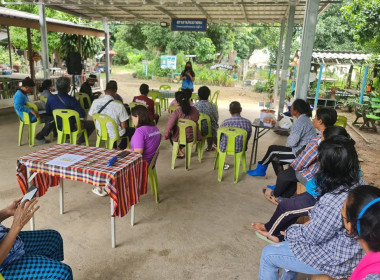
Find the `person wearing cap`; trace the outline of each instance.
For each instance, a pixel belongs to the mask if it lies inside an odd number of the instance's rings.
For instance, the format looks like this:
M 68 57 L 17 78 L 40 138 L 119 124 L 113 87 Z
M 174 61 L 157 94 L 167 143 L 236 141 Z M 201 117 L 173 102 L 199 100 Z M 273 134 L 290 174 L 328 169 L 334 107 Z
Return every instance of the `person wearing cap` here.
M 96 81 L 97 83 L 97 79 L 96 75 L 92 74 L 90 74 L 85 82 L 81 85 L 80 92 L 88 94 L 91 100 L 92 101 L 97 98 L 101 95 L 101 92 L 92 92 L 92 85 L 93 87 Z
M 42 129 L 36 136 L 36 140 L 42 143 L 46 143 L 50 142 L 44 138 L 49 135 L 52 130 L 55 129 L 55 124 L 53 116 L 46 114 L 39 114 L 39 112 L 25 106 L 29 99 L 27 95 L 32 93 L 35 86 L 34 81 L 30 77 L 26 77 L 22 82 L 22 86 L 16 92 L 14 96 L 14 108 L 21 121 L 23 121 L 23 114 L 24 112 L 28 113 L 30 118 L 31 122 L 35 122 L 39 116 L 41 123 L 45 123 L 45 125 Z

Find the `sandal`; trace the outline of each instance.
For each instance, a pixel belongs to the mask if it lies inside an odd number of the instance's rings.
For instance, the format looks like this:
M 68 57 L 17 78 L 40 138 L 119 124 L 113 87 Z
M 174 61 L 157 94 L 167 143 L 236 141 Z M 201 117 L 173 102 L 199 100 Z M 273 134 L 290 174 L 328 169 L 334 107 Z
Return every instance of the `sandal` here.
M 266 237 L 256 231 L 256 233 L 255 231 L 256 236 L 265 241 L 269 243 L 269 244 L 273 244 L 276 243 L 272 241 Z
M 210 149 L 208 146 L 205 150 L 207 152 L 211 151 L 215 151 L 215 147 L 213 145 Z
M 271 202 L 276 205 L 278 205 L 278 198 L 275 197 L 272 190 L 271 190 L 267 188 L 263 188 L 264 197 Z
M 177 155 L 177 158 L 180 159 L 184 159 L 185 157 L 185 155 Z

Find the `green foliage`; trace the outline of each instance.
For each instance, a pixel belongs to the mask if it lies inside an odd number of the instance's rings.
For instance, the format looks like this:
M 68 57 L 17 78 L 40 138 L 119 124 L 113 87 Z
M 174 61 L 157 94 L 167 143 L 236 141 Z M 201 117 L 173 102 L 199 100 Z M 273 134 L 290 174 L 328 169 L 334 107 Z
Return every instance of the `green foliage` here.
M 351 32 L 352 27 L 350 23 L 346 21 L 343 13 L 341 10 L 341 4 L 333 4 L 322 14 L 318 20 L 315 38 L 314 49 L 325 50 L 353 50 L 357 49 L 355 41 Z
M 86 36 L 81 36 L 82 56 L 84 58 L 93 58 L 97 54 L 103 49 L 103 44 L 98 37 Z M 66 34 L 62 33 L 60 36 L 60 40 L 61 44 L 59 46 L 60 57 L 66 57 L 69 52 L 77 52 L 79 43 L 79 35 L 73 34 Z
M 351 31 L 355 39 L 363 48 L 366 52 L 380 53 L 380 24 L 379 20 L 380 10 L 380 0 L 350 0 L 342 9 L 346 19 L 353 27 Z
M 0 64 L 8 64 L 9 62 L 9 53 L 7 49 L 5 47 L 1 46 L 0 47 Z
M 215 51 L 215 46 L 212 42 L 210 38 L 202 38 L 195 48 L 194 51 L 197 57 L 197 61 L 202 62 L 209 62 L 215 59 L 216 56 Z

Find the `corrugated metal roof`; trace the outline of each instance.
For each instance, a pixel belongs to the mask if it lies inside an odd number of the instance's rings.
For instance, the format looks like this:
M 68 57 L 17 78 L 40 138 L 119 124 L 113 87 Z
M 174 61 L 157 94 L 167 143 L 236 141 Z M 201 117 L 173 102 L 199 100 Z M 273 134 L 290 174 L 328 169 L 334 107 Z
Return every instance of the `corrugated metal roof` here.
M 69 13 L 78 16 L 89 19 L 99 20 L 106 18 L 111 21 L 140 21 L 157 22 L 164 21 L 168 22 L 172 18 L 207 18 L 208 22 L 219 23 L 280 23 L 283 18 L 287 16 L 290 3 L 296 2 L 295 23 L 303 23 L 306 0 L 222 0 L 224 1 L 216 0 L 149 0 L 47 0 L 43 2 L 48 7 Z M 339 0 L 320 0 L 320 14 L 331 3 L 342 2 Z M 23 3 L 36 4 L 34 0 L 24 0 Z M 12 4 L 20 4 L 20 2 L 12 2 Z M 10 4 L 10 2 L 4 2 L 4 4 Z
M 320 59 L 320 60 L 336 62 L 336 60 L 341 61 L 348 61 L 352 60 L 353 61 L 360 62 L 372 59 L 374 55 L 370 54 L 365 54 L 354 51 L 338 51 L 318 50 L 314 50 L 312 54 L 312 58 L 316 60 Z M 380 59 L 380 56 L 377 58 Z
M 0 24 L 7 26 L 17 26 L 22 27 L 39 29 L 39 16 L 37 15 L 21 11 L 0 7 Z M 66 21 L 50 18 L 46 18 L 47 27 L 48 31 L 62 32 L 66 33 L 95 36 L 104 37 L 104 31 L 100 29 L 92 28 L 87 26 L 81 25 Z

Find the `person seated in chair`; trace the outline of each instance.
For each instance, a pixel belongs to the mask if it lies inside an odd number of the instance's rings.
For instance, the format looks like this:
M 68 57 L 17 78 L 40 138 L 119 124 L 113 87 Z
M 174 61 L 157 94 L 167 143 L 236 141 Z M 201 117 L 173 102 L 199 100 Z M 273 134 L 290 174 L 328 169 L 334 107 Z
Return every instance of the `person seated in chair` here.
M 94 114 L 102 114 L 106 115 L 110 117 L 114 120 L 118 127 L 118 131 L 116 132 L 114 130 L 112 124 L 107 124 L 107 130 L 110 138 L 115 138 L 115 132 L 122 138 L 118 147 L 120 150 L 124 150 L 127 146 L 127 136 L 130 140 L 135 131 L 135 128 L 127 127 L 127 122 L 129 117 L 125 108 L 124 105 L 119 103 L 115 101 L 116 95 L 118 89 L 117 82 L 112 80 L 107 83 L 105 91 L 105 97 L 94 100 L 91 107 L 89 111 L 89 116 L 92 116 Z M 100 136 L 100 124 L 96 122 L 96 127 Z M 116 141 L 114 147 L 116 149 Z
M 185 95 L 185 93 L 181 91 L 178 95 L 176 92 L 176 100 L 181 106 L 171 114 L 168 121 L 164 134 L 164 140 L 170 139 L 172 141 L 177 142 L 179 138 L 179 129 L 177 125 L 177 121 L 181 118 L 183 119 L 187 119 L 191 120 L 195 122 L 197 126 L 197 140 L 200 141 L 201 139 L 201 135 L 198 126 L 199 113 L 197 109 L 191 106 L 190 105 L 189 101 Z M 193 132 L 189 128 L 186 132 L 186 140 L 188 143 L 193 141 Z M 177 157 L 179 158 L 183 158 L 186 156 L 183 152 L 183 147 L 184 146 L 180 145 Z
M 149 90 L 149 86 L 146 84 L 141 84 L 140 89 L 139 88 L 141 95 L 137 96 L 136 95 L 133 99 L 133 102 L 141 103 L 147 106 L 148 110 L 149 110 L 150 118 L 157 124 L 159 119 L 159 115 L 157 114 L 155 114 L 155 105 L 154 101 L 150 98 L 148 96 Z
M 229 111 L 231 115 L 231 118 L 224 120 L 220 126 L 221 127 L 232 127 L 241 128 L 247 131 L 247 144 L 252 134 L 252 123 L 248 119 L 241 117 L 242 108 L 240 103 L 236 101 L 234 101 L 230 103 L 229 107 Z M 221 137 L 219 150 L 220 149 L 223 153 L 226 149 L 227 145 L 227 137 L 223 134 Z M 235 152 L 241 152 L 243 148 L 242 149 L 243 145 L 242 137 L 238 135 L 238 139 L 235 144 Z
M 131 149 L 126 149 L 126 151 L 131 152 L 139 153 L 143 155 L 143 159 L 150 164 L 159 145 L 161 141 L 161 134 L 159 130 L 156 126 L 154 122 L 150 118 L 148 109 L 142 105 L 136 105 L 131 111 L 132 121 L 136 128 L 134 135 L 132 136 L 131 145 Z
M 259 279 L 279 279 L 279 269 L 282 269 L 282 279 L 297 279 L 297 272 L 312 275 L 326 274 L 333 278 L 341 279 L 350 276 L 364 254 L 356 238 L 348 235 L 342 221 L 341 210 L 346 199 L 349 191 L 363 184 L 360 178 L 360 170 L 358 158 L 352 140 L 342 136 L 335 136 L 331 139 L 323 141 L 319 147 L 319 156 L 320 168 L 315 177 L 315 188 L 310 192 L 317 197 L 315 207 L 308 212 L 310 223 L 291 225 L 284 234 L 285 241 L 267 246 L 263 249 L 260 264 Z
M 289 198 L 295 193 L 298 181 L 304 185 L 313 178 L 318 169 L 318 164 L 317 160 L 318 154 L 318 147 L 321 141 L 321 137 L 325 129 L 334 125 L 337 119 L 337 114 L 334 108 L 318 108 L 315 116 L 313 120 L 313 125 L 319 132 L 307 145 L 303 151 L 297 156 L 288 169 L 279 172 L 276 181 L 276 185 L 272 186 L 269 185 L 265 190 L 263 190 L 267 197 L 282 197 Z M 273 195 L 271 194 L 273 189 Z
M 210 89 L 206 86 L 205 86 L 200 87 L 198 91 L 199 101 L 193 106 L 201 113 L 207 114 L 210 118 L 211 122 L 212 137 L 207 139 L 207 147 L 206 151 L 209 151 L 214 150 L 213 144 L 215 147 L 217 144 L 217 130 L 219 126 L 218 123 L 218 111 L 215 105 L 211 103 L 208 101 L 210 94 Z M 206 121 L 202 121 L 202 132 L 205 131 L 207 135 L 207 125 Z
M 46 114 L 39 114 L 38 110 L 37 112 L 30 108 L 25 107 L 26 103 L 30 101 L 29 100 L 27 95 L 32 93 L 35 86 L 34 81 L 30 77 L 26 77 L 22 82 L 22 86 L 16 92 L 14 96 L 14 108 L 21 121 L 23 121 L 23 112 L 28 113 L 30 118 L 31 122 L 35 122 L 38 117 L 40 117 L 41 123 L 45 123 L 45 125 L 42 129 L 36 136 L 36 140 L 42 143 L 50 143 L 44 138 L 49 135 L 52 130 L 55 130 L 55 125 L 53 116 Z M 31 135 L 28 137 L 32 137 Z
M 93 85 L 94 87 L 95 82 L 97 82 L 97 78 L 95 74 L 90 74 L 86 80 L 81 86 L 79 92 L 88 94 L 89 98 L 90 96 L 91 102 L 92 102 L 101 95 L 101 92 L 99 91 L 93 93 L 92 90 Z
M 380 225 L 379 221 L 380 213 L 380 189 L 373 186 L 366 185 L 362 185 L 350 191 L 341 211 L 341 217 L 348 234 L 356 238 L 366 254 L 355 269 L 350 277 L 350 280 L 380 280 Z
M 20 204 L 22 198 L 18 198 L 12 202 L 9 206 L 2 210 L 0 210 L 0 272 L 5 279 L 16 279 L 44 279 L 67 280 L 73 279 L 71 267 L 61 262 L 64 258 L 63 249 L 63 241 L 61 236 L 57 231 L 51 230 L 21 231 L 39 208 L 36 198 L 30 201 L 26 200 Z M 13 221 L 11 227 L 7 228 L 1 224 L 1 222 L 13 216 Z
M 286 230 L 291 225 L 295 223 L 299 217 L 308 215 L 308 211 L 313 208 L 319 196 L 318 191 L 317 193 L 313 174 L 313 176 L 310 181 L 306 183 L 306 192 L 298 194 L 287 199 L 282 198 L 277 200 L 276 201 L 273 195 L 267 199 L 278 205 L 274 213 L 270 219 L 266 224 L 256 222 L 252 223 L 252 228 L 272 240 L 276 240 L 278 238 L 282 238 L 280 232 Z M 322 142 L 327 140 L 327 143 L 336 136 L 341 136 L 349 140 L 354 144 L 355 143 L 343 127 L 331 126 L 325 129 L 323 133 Z M 319 171 L 320 162 L 317 162 L 315 166 L 316 171 L 314 173 Z M 320 159 L 323 161 L 326 157 Z M 317 150 L 317 157 L 318 155 L 318 145 Z M 326 165 L 323 162 L 322 165 Z
M 269 146 L 268 150 L 262 160 L 258 162 L 256 169 L 248 171 L 247 173 L 252 176 L 265 176 L 268 165 L 272 162 L 276 175 L 282 170 L 280 162 L 283 161 L 289 162 L 294 160 L 298 152 L 302 150 L 310 141 L 310 140 L 316 136 L 316 132 L 310 119 L 312 112 L 308 103 L 301 99 L 296 99 L 291 106 L 291 113 L 295 118 L 289 137 L 287 139 L 286 146 L 274 145 Z
M 71 88 L 71 83 L 69 78 L 65 77 L 61 77 L 56 80 L 56 85 L 58 93 L 50 96 L 47 101 L 46 108 L 46 114 L 52 114 L 54 110 L 59 109 L 69 109 L 74 110 L 79 113 L 80 118 L 86 118 L 86 113 L 80 105 L 79 101 L 74 98 L 68 94 Z M 88 137 L 91 135 L 95 128 L 93 121 L 85 120 L 81 120 L 81 125 L 82 123 L 83 128 L 87 130 Z M 77 143 L 79 145 L 83 143 L 85 139 L 83 133 L 79 138 Z M 75 130 L 75 120 L 70 120 L 70 125 L 73 130 Z M 59 126 L 63 124 L 57 123 L 58 130 L 62 128 Z

